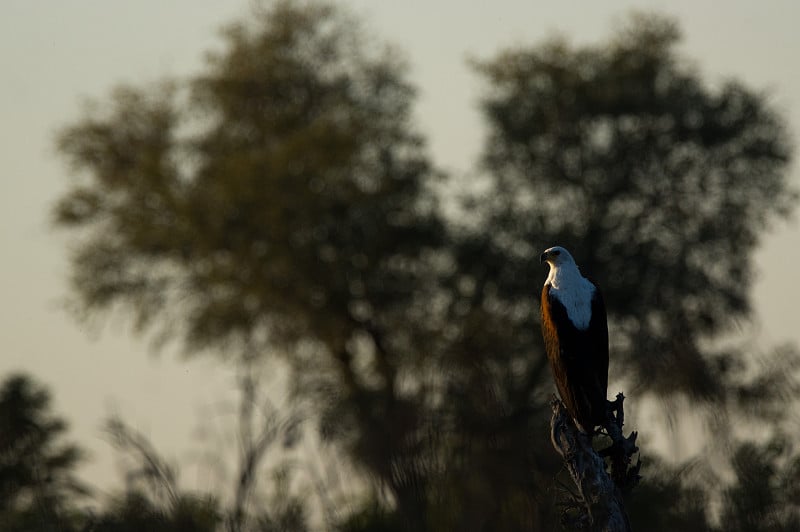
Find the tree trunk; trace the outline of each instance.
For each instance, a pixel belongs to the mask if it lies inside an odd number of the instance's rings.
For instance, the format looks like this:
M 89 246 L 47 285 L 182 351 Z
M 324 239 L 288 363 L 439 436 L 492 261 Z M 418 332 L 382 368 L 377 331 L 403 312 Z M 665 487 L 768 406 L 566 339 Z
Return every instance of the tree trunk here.
M 617 401 L 610 403 L 607 429 L 613 443 L 609 448 L 596 453 L 591 444 L 591 437 L 579 430 L 561 401 L 555 398 L 551 403 L 553 414 L 551 418 L 551 438 L 555 449 L 561 455 L 566 467 L 578 490 L 578 494 L 572 494 L 562 514 L 562 524 L 578 530 L 590 530 L 594 532 L 632 532 L 624 506 L 623 492 L 633 487 L 638 480 L 639 463 L 630 467 L 631 455 L 639 450 L 635 447 L 636 432 L 626 439 L 622 437 L 622 394 L 618 394 Z M 611 457 L 611 476 L 606 471 L 606 465 L 601 455 Z M 617 412 L 616 416 L 611 413 L 612 409 Z

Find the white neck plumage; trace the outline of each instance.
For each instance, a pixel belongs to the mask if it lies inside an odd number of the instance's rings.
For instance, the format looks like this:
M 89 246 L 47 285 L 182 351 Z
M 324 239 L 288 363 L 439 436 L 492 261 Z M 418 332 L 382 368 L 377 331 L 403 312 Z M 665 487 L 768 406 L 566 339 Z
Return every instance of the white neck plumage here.
M 588 328 L 591 317 L 591 303 L 595 288 L 593 284 L 582 276 L 576 265 L 572 264 L 567 264 L 558 266 L 551 265 L 549 274 L 545 284 L 551 285 L 550 293 L 565 307 L 568 317 L 575 327 L 581 330 Z

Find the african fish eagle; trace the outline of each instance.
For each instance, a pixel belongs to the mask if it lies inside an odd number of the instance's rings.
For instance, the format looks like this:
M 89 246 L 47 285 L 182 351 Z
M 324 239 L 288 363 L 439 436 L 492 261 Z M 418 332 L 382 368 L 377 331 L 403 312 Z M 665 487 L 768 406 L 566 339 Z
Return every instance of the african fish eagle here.
M 584 433 L 592 434 L 596 426 L 605 424 L 609 353 L 606 311 L 601 293 L 597 286 L 583 276 L 570 253 L 562 247 L 556 246 L 543 251 L 540 261 L 549 265 L 549 274 L 544 285 L 541 296 L 542 329 L 547 355 L 558 391 L 569 413 Z

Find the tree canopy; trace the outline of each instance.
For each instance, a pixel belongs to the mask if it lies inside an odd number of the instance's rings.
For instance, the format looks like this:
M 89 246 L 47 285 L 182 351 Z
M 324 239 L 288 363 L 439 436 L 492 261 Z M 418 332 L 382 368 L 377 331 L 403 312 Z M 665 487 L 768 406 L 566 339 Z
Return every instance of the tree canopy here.
M 509 50 L 476 65 L 487 86 L 482 107 L 490 127 L 483 163 L 494 179 L 495 205 L 488 207 L 502 238 L 517 247 L 533 244 L 539 250 L 549 242 L 561 242 L 577 252 L 576 261 L 600 279 L 612 323 L 614 358 L 632 370 L 635 385 L 664 394 L 675 392 L 720 398 L 724 361 L 721 353 L 711 353 L 705 345 L 750 316 L 754 250 L 767 227 L 789 213 L 798 199 L 786 173 L 791 151 L 783 119 L 761 94 L 732 79 L 717 87 L 704 80 L 676 50 L 681 35 L 673 21 L 635 15 L 606 46 L 575 47 L 558 40 L 531 48 Z
M 538 330 L 538 296 L 544 276 L 536 257 L 555 242 L 566 246 L 603 288 L 611 320 L 613 376 L 657 397 L 681 394 L 720 405 L 751 390 L 748 379 L 730 387 L 748 361 L 744 350 L 720 350 L 712 343 L 749 315 L 753 252 L 766 228 L 792 210 L 797 197 L 786 176 L 791 150 L 784 123 L 765 96 L 735 81 L 712 87 L 675 51 L 680 36 L 674 23 L 659 17 L 635 17 L 607 43 L 577 48 L 561 40 L 506 51 L 474 64 L 484 83 L 483 111 L 489 128 L 480 171 L 491 185 L 487 194 L 465 198 L 461 218 L 446 217 L 435 185 L 450 177 L 438 171 L 410 117 L 415 93 L 397 53 L 364 34 L 354 19 L 328 3 L 278 1 L 224 32 L 225 45 L 190 82 L 117 89 L 107 104 L 62 129 L 57 146 L 75 171 L 71 188 L 55 206 L 55 224 L 73 231 L 72 284 L 77 311 L 93 316 L 120 308 L 139 328 L 182 341 L 189 353 L 207 349 L 237 361 L 281 359 L 289 365 L 293 400 L 311 402 L 319 435 L 338 446 L 394 506 L 390 515 L 372 506 L 345 524 L 349 531 L 364 521 L 413 530 L 550 530 L 557 514 L 552 504 L 558 462 L 547 442 L 548 397 L 553 389 Z M 650 493 L 668 493 L 696 516 L 703 514 L 666 480 Z M 779 383 L 788 373 L 774 370 L 765 377 Z M 783 370 L 797 359 L 790 349 Z
M 66 426 L 65 420 L 50 413 L 50 396 L 48 390 L 23 374 L 14 374 L 6 377 L 0 386 L 0 520 L 3 530 L 21 531 L 49 530 L 68 518 L 76 503 L 87 491 L 74 475 L 74 469 L 83 454 L 75 445 L 62 441 Z

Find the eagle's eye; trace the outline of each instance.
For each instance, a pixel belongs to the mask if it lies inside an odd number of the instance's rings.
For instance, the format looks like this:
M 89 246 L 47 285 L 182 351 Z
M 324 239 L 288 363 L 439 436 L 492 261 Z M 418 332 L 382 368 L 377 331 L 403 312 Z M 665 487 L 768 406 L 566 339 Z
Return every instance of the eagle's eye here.
M 554 250 L 552 253 L 553 256 L 559 256 L 560 254 L 560 250 Z

